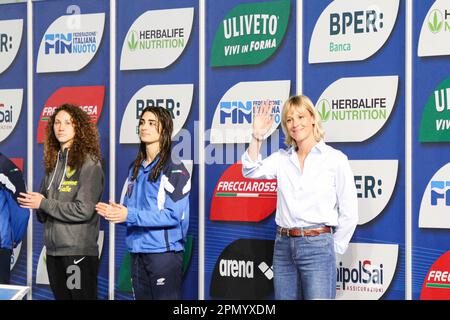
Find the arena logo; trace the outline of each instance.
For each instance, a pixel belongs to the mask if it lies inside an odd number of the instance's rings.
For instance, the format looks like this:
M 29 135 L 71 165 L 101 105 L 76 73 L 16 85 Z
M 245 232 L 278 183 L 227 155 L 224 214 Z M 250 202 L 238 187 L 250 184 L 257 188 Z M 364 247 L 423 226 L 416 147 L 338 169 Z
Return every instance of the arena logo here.
M 45 136 L 45 130 L 48 120 L 54 113 L 57 108 L 66 103 L 70 103 L 78 106 L 90 116 L 92 122 L 97 123 L 102 111 L 105 93 L 105 86 L 81 86 L 79 87 L 62 87 L 55 91 L 48 99 L 45 103 L 39 117 L 37 132 L 37 143 L 43 143 Z
M 396 98 L 398 85 L 398 76 L 382 76 L 380 77 L 365 77 L 341 78 L 330 85 L 322 94 L 318 100 L 316 107 L 321 117 L 326 134 L 325 139 L 328 142 L 359 142 L 367 140 L 378 132 L 385 125 L 393 110 Z
M 450 228 L 450 163 L 447 163 L 435 173 L 429 182 L 423 195 L 420 208 L 419 219 L 419 228 Z
M 35 279 L 36 283 L 37 284 L 50 285 L 49 281 L 46 262 L 46 248 L 44 245 L 43 247 L 40 254 L 37 266 Z M 104 231 L 100 229 L 97 241 L 97 242 L 99 250 L 99 260 L 101 257 L 104 241 Z
M 419 132 L 419 142 L 446 142 L 450 141 L 450 78 L 447 78 L 439 84 L 437 88 L 433 92 L 428 99 L 423 112 Z
M 226 169 L 220 178 L 215 188 L 211 204 L 210 215 L 210 220 L 217 221 L 230 221 L 259 222 L 265 219 L 275 212 L 277 199 L 277 180 L 249 179 L 242 177 L 242 163 L 235 163 Z
M 194 8 L 176 8 L 178 9 L 156 10 L 146 11 L 134 21 L 127 33 L 122 46 L 120 65 L 120 70 L 160 69 L 168 67 L 176 61 L 181 55 L 185 49 L 189 40 L 192 29 L 194 14 Z
M 1 20 L 0 23 L 0 75 L 7 69 L 11 66 L 18 53 L 22 38 L 23 28 L 23 19 L 18 19 L 14 20 Z
M 374 300 L 379 299 L 384 295 L 391 283 L 395 273 L 398 257 L 398 245 L 389 244 L 350 243 L 345 255 L 337 255 L 336 263 L 337 271 L 337 284 L 336 299 L 343 300 Z
M 357 191 L 359 219 L 358 224 L 362 225 L 376 218 L 385 208 L 392 196 L 396 183 L 398 171 L 398 160 L 349 160 L 353 172 Z
M 290 12 L 290 1 L 286 0 L 281 1 L 241 4 L 233 8 L 225 17 L 221 22 L 216 32 L 213 42 L 211 52 L 211 66 L 216 67 L 224 66 L 255 65 L 262 63 L 272 56 L 280 46 L 286 33 Z
M 350 61 L 359 61 L 367 59 L 374 54 L 382 47 L 389 37 L 394 27 L 398 12 L 399 4 L 399 0 L 379 0 L 375 2 L 370 0 L 336 0 L 331 2 L 321 14 L 315 25 L 311 39 L 309 51 L 309 63 L 320 63 Z
M 436 260 L 430 268 L 424 280 L 421 292 L 420 299 L 423 300 L 450 300 L 450 251 L 447 251 Z
M 139 119 L 144 108 L 148 106 L 158 107 L 162 107 L 169 111 L 172 117 L 174 125 L 172 137 L 175 137 L 183 127 L 190 112 L 193 96 L 194 84 L 175 84 L 173 85 L 151 85 L 145 86 L 137 91 L 133 96 L 128 103 L 123 116 L 120 129 L 120 135 L 119 140 L 121 144 L 139 144 L 138 127 Z
M 450 7 L 447 0 L 437 0 L 430 8 L 422 24 L 418 45 L 418 56 L 421 57 L 431 56 L 450 55 L 450 44 L 448 40 L 448 32 L 450 32 Z
M 23 100 L 23 89 L 8 89 L 6 90 L 0 90 L 0 142 L 4 141 L 12 132 L 16 126 L 21 112 Z
M 79 14 L 79 23 L 75 26 L 70 22 L 74 15 L 64 15 L 55 20 L 46 31 L 41 41 L 38 53 L 37 62 L 37 73 L 64 72 L 78 71 L 85 67 L 93 58 L 98 51 L 102 40 L 105 22 L 105 13 L 97 13 L 93 14 Z
M 281 122 L 281 114 L 284 102 L 289 97 L 290 87 L 290 80 L 282 80 L 280 81 L 240 82 L 229 89 L 221 99 L 216 108 L 212 122 L 210 136 L 210 142 L 214 144 L 231 143 L 249 143 L 251 139 L 253 112 L 258 112 L 259 108 L 267 101 L 273 105 L 272 115 L 274 118 L 274 123 L 271 129 L 267 132 L 266 137 L 270 136 L 274 132 Z
M 263 299 L 268 297 L 273 291 L 273 274 L 272 265 L 274 241 L 268 240 L 246 239 L 238 239 L 226 247 L 217 259 L 212 276 L 210 286 L 210 296 L 215 298 L 230 299 Z

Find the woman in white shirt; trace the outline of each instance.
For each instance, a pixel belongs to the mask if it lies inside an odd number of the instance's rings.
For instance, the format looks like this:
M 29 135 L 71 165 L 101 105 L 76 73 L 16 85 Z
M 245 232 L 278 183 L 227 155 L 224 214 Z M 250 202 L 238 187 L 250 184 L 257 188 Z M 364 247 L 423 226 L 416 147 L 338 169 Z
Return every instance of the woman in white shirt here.
M 282 113 L 282 126 L 288 150 L 279 150 L 262 161 L 260 151 L 264 137 L 273 125 L 272 110 L 273 106 L 267 103 L 254 112 L 252 140 L 249 147 L 242 157 L 243 175 L 248 178 L 278 179 L 276 219 L 277 229 L 273 259 L 275 299 L 334 299 L 336 294 L 336 268 L 335 253 L 344 254 L 356 227 L 358 219 L 356 190 L 353 175 L 347 157 L 341 152 L 325 144 L 323 140 L 324 133 L 319 114 L 308 97 L 301 95 L 289 98 L 285 103 Z

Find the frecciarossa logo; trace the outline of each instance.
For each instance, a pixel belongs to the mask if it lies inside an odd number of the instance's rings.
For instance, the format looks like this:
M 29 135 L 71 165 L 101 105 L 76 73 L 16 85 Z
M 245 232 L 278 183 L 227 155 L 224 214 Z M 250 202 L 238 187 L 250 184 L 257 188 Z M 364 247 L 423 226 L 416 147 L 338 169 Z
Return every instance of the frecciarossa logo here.
M 43 143 L 45 138 L 45 129 L 49 119 L 54 113 L 57 108 L 66 103 L 70 103 L 78 106 L 90 116 L 92 122 L 97 123 L 102 111 L 105 93 L 105 86 L 81 86 L 79 87 L 62 87 L 53 93 L 46 102 L 40 114 L 37 132 L 37 143 Z
M 421 300 L 450 300 L 450 251 L 448 251 L 437 259 L 433 264 L 429 270 L 424 280 L 420 297 Z
M 229 167 L 223 174 L 216 185 L 211 205 L 210 216 L 210 220 L 229 221 L 258 222 L 264 220 L 274 212 L 276 208 L 277 194 L 277 184 L 276 180 L 251 179 L 247 179 L 242 176 L 242 163 L 236 163 Z

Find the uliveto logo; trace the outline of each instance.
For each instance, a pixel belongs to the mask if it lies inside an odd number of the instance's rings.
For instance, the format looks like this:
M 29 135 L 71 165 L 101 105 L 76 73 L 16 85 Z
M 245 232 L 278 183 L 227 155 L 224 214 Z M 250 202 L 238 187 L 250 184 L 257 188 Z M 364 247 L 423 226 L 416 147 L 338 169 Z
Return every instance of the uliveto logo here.
M 18 53 L 22 37 L 23 29 L 23 19 L 18 19 L 16 20 L 1 20 L 0 23 L 0 75 L 11 65 Z
M 138 134 L 138 125 L 139 119 L 144 108 L 148 106 L 158 107 L 162 107 L 169 111 L 172 117 L 174 123 L 174 127 L 172 136 L 175 137 L 180 131 L 184 125 L 190 112 L 193 96 L 193 92 L 194 88 L 193 84 L 175 84 L 171 85 L 151 85 L 145 86 L 137 91 L 129 101 L 126 108 L 122 119 L 120 131 L 120 143 L 125 144 L 138 144 L 140 140 Z
M 383 45 L 387 40 L 395 24 L 399 6 L 399 0 L 379 0 L 375 2 L 368 0 L 336 0 L 331 2 L 328 6 L 322 13 L 316 23 L 311 39 L 309 54 L 309 63 L 316 63 L 364 60 L 376 53 Z
M 341 78 L 330 85 L 322 94 L 319 98 L 316 107 L 323 121 L 323 125 L 326 132 L 325 140 L 329 142 L 360 142 L 368 139 L 379 131 L 384 125 L 388 119 L 393 109 L 397 93 L 398 81 L 398 76 L 382 76 L 380 77 L 367 77 Z
M 264 102 L 268 101 L 274 106 L 271 115 L 274 119 L 274 123 L 272 127 L 266 135 L 266 137 L 271 135 L 279 125 L 281 121 L 281 114 L 284 102 L 289 97 L 290 87 L 290 80 L 282 81 L 241 82 L 240 82 L 227 91 L 217 105 L 212 122 L 210 139 L 211 143 L 249 143 L 251 138 L 252 125 L 253 119 L 253 112 L 257 112 Z
M 450 77 L 441 82 L 429 97 L 424 109 L 420 125 L 419 138 L 419 142 L 446 142 L 450 141 Z
M 211 204 L 210 217 L 211 220 L 225 221 L 235 221 L 258 222 L 264 220 L 274 212 L 276 208 L 277 194 L 277 184 L 276 180 L 263 180 L 247 179 L 242 176 L 242 164 L 237 163 L 227 168 L 219 180 L 216 186 Z
M 359 219 L 358 224 L 361 225 L 369 222 L 377 217 L 385 208 L 392 196 L 396 183 L 398 172 L 398 160 L 349 160 L 353 173 L 357 191 Z
M 80 23 L 75 26 L 70 22 L 72 15 L 65 15 L 60 17 L 51 24 L 42 38 L 38 53 L 37 64 L 37 73 L 56 72 L 63 72 L 78 71 L 87 65 L 93 58 L 98 51 L 101 44 L 105 21 L 105 13 L 96 13 L 94 14 L 81 14 L 78 16 Z
M 398 245 L 384 244 L 350 243 L 345 255 L 337 255 L 337 292 L 336 299 L 351 299 L 349 300 L 360 299 L 364 300 L 371 299 L 379 299 L 385 293 L 391 282 L 395 273 L 398 256 Z
M 450 228 L 450 163 L 448 163 L 438 170 L 430 180 L 423 195 L 420 208 L 419 219 L 419 228 Z
M 290 1 L 286 0 L 278 1 L 241 4 L 232 9 L 221 22 L 215 34 L 211 51 L 211 66 L 215 67 L 224 66 L 251 65 L 260 64 L 272 56 L 281 44 L 287 29 L 290 11 Z
M 273 276 L 272 265 L 274 241 L 267 240 L 245 239 L 238 239 L 226 247 L 217 259 L 211 280 L 210 291 L 210 295 L 215 298 L 238 299 L 262 299 L 267 297 L 273 290 L 273 285 L 272 280 Z
M 450 54 L 450 43 L 447 41 L 450 30 L 450 7 L 447 0 L 436 0 L 429 10 L 423 21 L 418 44 L 418 56 L 433 56 L 446 55 Z
M 105 86 L 83 86 L 81 87 L 63 87 L 55 91 L 48 99 L 45 103 L 40 115 L 38 124 L 37 135 L 37 143 L 43 143 L 45 136 L 45 128 L 50 117 L 54 114 L 55 110 L 63 104 L 68 102 L 78 106 L 90 116 L 92 122 L 97 123 L 102 111 L 105 92 Z
M 23 98 L 23 89 L 9 89 L 7 90 L 0 90 L 0 142 L 4 141 L 12 132 L 16 126 L 18 122 L 19 117 L 21 113 Z
M 166 68 L 177 60 L 186 48 L 192 29 L 194 14 L 194 8 L 175 8 L 177 9 L 155 10 L 146 11 L 134 21 L 129 30 L 122 46 L 120 65 L 121 70 L 157 69 Z

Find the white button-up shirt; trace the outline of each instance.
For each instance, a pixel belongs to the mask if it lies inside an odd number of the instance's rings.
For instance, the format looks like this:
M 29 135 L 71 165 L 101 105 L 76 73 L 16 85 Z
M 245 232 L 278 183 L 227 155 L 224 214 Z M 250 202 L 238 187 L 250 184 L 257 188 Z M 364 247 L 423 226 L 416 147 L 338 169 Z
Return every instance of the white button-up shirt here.
M 304 227 L 316 224 L 323 224 L 335 227 L 334 240 L 335 252 L 341 254 L 345 252 L 356 227 L 358 219 L 357 194 L 353 175 L 347 157 L 342 152 L 327 145 L 321 140 L 312 149 L 305 159 L 303 171 L 301 169 L 298 157 L 294 148 L 275 152 L 262 161 L 260 154 L 257 162 L 253 162 L 246 151 L 242 157 L 242 169 L 244 177 L 258 179 L 277 179 L 278 190 L 277 195 L 277 207 L 275 220 L 277 225 L 285 228 Z

